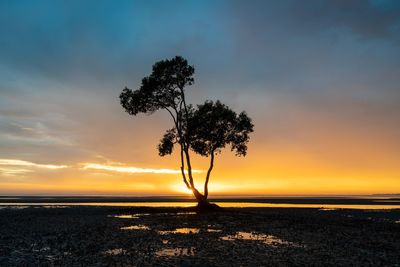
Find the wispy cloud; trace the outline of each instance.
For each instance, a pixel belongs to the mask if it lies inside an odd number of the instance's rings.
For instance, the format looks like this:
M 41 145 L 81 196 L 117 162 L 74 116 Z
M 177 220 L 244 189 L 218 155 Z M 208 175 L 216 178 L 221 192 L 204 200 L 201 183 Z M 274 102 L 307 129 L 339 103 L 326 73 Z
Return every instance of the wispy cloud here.
M 84 164 L 83 169 L 91 169 L 102 170 L 119 172 L 126 173 L 144 173 L 165 174 L 180 174 L 181 172 L 180 170 L 168 169 L 161 169 L 145 168 L 141 168 L 130 166 L 123 166 L 109 165 L 93 163 L 88 163 Z M 202 172 L 204 171 L 198 170 L 192 170 L 192 172 L 196 172 L 197 173 Z
M 32 170 L 16 167 L 10 167 L 6 166 L 8 167 L 0 167 L 0 173 L 2 173 L 9 176 L 15 176 L 32 172 Z
M 60 126 L 54 125 L 51 127 L 49 127 L 45 124 L 55 124 L 54 121 L 65 121 L 62 117 L 58 118 L 57 116 L 50 117 L 46 117 L 47 122 L 36 122 L 37 118 L 27 119 L 17 119 L 20 121 L 18 123 L 14 122 L 14 118 L 11 116 L 3 116 L 0 110 L 0 125 L 2 126 L 0 132 L 0 138 L 19 145 L 31 144 L 42 145 L 56 145 L 69 146 L 74 144 L 73 140 L 71 140 L 71 137 L 63 135 L 62 136 L 58 133 Z
M 19 167 L 32 167 L 36 168 L 53 169 L 60 169 L 68 167 L 69 166 L 63 165 L 59 165 L 43 164 L 39 164 L 27 161 L 14 159 L 0 159 L 0 165 Z

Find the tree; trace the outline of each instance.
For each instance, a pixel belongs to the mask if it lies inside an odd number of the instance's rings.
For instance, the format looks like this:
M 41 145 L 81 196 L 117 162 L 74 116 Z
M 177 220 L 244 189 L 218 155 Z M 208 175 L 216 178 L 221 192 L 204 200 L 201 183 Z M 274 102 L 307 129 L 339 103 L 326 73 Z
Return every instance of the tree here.
M 136 115 L 140 113 L 150 114 L 161 109 L 166 110 L 172 118 L 174 126 L 165 133 L 158 146 L 159 156 L 171 155 L 176 144 L 179 148 L 181 168 L 181 174 L 186 187 L 192 191 L 200 207 L 210 207 L 208 200 L 208 184 L 214 164 L 215 156 L 220 153 L 228 144 L 237 156 L 245 156 L 247 151 L 247 144 L 254 126 L 245 112 L 237 114 L 219 101 L 208 101 L 196 107 L 186 103 L 184 87 L 194 84 L 194 67 L 189 65 L 184 58 L 178 56 L 174 58 L 160 61 L 153 65 L 152 72 L 148 77 L 143 78 L 140 88 L 136 90 L 125 88 L 120 95 L 120 102 L 124 109 L 131 115 Z M 204 192 L 200 193 L 194 184 L 190 152 L 196 153 L 202 156 L 210 157 L 210 164 L 205 177 Z

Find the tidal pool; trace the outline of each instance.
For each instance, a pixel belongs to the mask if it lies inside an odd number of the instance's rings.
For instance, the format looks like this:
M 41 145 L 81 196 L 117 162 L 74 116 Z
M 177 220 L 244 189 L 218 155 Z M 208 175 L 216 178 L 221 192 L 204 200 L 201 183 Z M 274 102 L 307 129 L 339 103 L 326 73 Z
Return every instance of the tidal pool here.
M 237 232 L 233 235 L 229 235 L 221 237 L 219 238 L 226 241 L 245 240 L 254 240 L 261 241 L 266 244 L 271 246 L 284 245 L 299 246 L 295 244 L 278 238 L 276 236 L 257 233 L 251 232 L 244 232 L 241 231 Z
M 222 230 L 220 229 L 209 229 L 211 228 L 207 229 L 207 232 L 222 232 Z
M 166 248 L 156 251 L 156 253 L 155 253 L 157 257 L 169 257 L 188 256 L 193 256 L 194 254 L 195 248 L 193 247 L 189 247 L 191 248 Z
M 127 250 L 125 250 L 121 248 L 116 248 L 114 249 L 110 249 L 104 252 L 104 254 L 111 255 L 119 255 L 127 252 L 125 251 Z
M 122 230 L 149 230 L 151 229 L 147 226 L 143 225 L 135 225 L 131 226 L 123 227 L 119 228 Z
M 125 214 L 121 215 L 117 215 L 113 216 L 114 218 L 127 219 L 138 219 L 139 217 L 140 216 Z
M 157 232 L 161 235 L 174 234 L 195 234 L 199 233 L 200 229 L 196 228 L 177 228 L 174 230 L 162 230 Z

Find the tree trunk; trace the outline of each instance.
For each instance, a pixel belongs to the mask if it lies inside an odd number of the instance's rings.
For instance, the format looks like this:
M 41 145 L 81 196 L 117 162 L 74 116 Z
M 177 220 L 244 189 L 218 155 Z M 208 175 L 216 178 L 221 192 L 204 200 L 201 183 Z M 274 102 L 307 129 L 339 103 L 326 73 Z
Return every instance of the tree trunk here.
M 183 147 L 181 143 L 180 147 L 181 145 L 180 159 L 181 157 L 181 172 L 183 179 L 184 182 L 188 189 L 191 189 L 191 187 L 187 180 L 185 173 L 185 167 L 183 155 Z
M 203 194 L 202 194 L 194 187 L 193 186 L 192 191 L 198 203 L 207 201 Z
M 214 151 L 212 151 L 211 154 L 210 164 L 205 181 L 204 188 L 204 196 L 206 200 L 208 197 L 208 184 L 211 172 L 213 168 L 214 162 Z
M 208 202 L 209 201 L 205 200 L 203 201 L 198 201 L 197 208 L 198 210 L 203 211 L 211 211 L 220 209 L 220 208 L 217 204 Z
M 197 201 L 197 209 L 200 211 L 209 211 L 216 210 L 220 208 L 217 204 L 211 203 L 208 201 L 206 196 L 202 194 L 194 187 L 193 186 L 192 191 Z
M 191 181 L 190 186 L 189 184 L 191 190 L 197 201 L 197 207 L 199 211 L 207 211 L 219 209 L 219 206 L 215 204 L 208 202 L 207 197 L 199 192 L 195 187 L 193 181 L 192 183 L 193 179 L 194 178 L 188 179 Z
M 189 180 L 190 185 L 193 191 L 194 187 L 195 189 L 194 184 L 192 173 L 192 169 L 190 160 L 189 149 L 187 145 L 184 149 L 184 151 L 186 158 L 187 167 L 189 179 Z

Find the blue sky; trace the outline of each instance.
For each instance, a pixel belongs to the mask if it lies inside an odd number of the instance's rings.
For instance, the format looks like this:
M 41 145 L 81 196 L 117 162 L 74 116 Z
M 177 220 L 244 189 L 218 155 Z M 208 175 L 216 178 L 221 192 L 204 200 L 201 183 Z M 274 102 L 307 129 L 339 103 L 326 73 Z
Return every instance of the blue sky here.
M 400 175 L 400 131 L 398 121 L 400 110 L 400 1 L 320 1 L 314 0 L 250 1 L 27 1 L 0 1 L 0 159 L 14 159 L 37 163 L 76 166 L 71 170 L 64 170 L 60 177 L 80 176 L 78 165 L 84 162 L 114 162 L 149 168 L 176 168 L 173 158 L 160 161 L 154 148 L 168 122 L 161 113 L 151 117 L 129 118 L 119 105 L 118 96 L 123 87 L 137 88 L 141 78 L 149 74 L 153 62 L 180 54 L 196 67 L 195 85 L 188 89 L 191 103 L 199 103 L 207 99 L 220 99 L 237 110 L 247 110 L 256 123 L 253 152 L 249 151 L 248 169 L 255 167 L 261 169 L 253 181 L 258 181 L 260 175 L 278 172 L 272 165 L 263 170 L 259 158 L 267 161 L 283 151 L 282 160 L 310 157 L 305 173 L 313 166 L 311 162 L 334 169 L 338 176 L 348 177 L 367 170 L 375 180 L 383 176 L 398 179 Z M 3 165 L 0 174 L 0 183 L 17 184 L 22 181 L 36 184 L 51 183 L 56 175 L 29 170 L 17 179 L 7 171 L 7 165 Z M 325 174 L 321 171 L 310 178 L 309 183 Z M 143 177 L 143 184 L 150 178 Z

